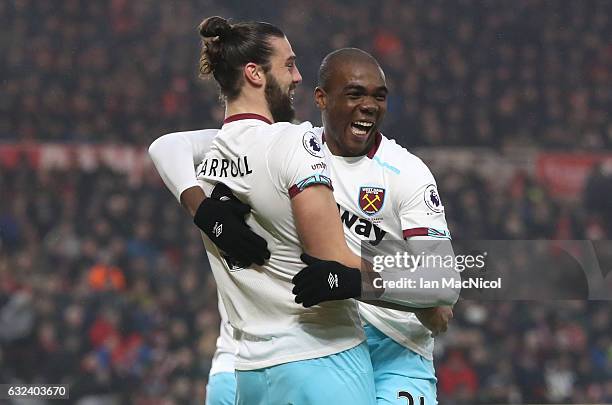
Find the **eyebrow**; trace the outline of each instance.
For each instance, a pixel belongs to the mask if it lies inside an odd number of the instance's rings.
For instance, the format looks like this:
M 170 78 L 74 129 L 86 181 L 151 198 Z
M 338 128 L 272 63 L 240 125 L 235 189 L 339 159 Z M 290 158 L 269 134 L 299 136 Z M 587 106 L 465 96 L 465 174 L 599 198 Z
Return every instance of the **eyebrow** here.
M 349 84 L 344 87 L 344 91 L 356 90 L 362 92 L 367 92 L 367 90 L 364 86 L 356 84 Z M 376 92 L 383 91 L 386 95 L 388 92 L 388 88 L 385 86 L 380 86 L 375 89 L 374 92 Z
M 296 55 L 293 55 L 289 56 L 286 60 L 286 62 L 294 62 L 296 59 Z

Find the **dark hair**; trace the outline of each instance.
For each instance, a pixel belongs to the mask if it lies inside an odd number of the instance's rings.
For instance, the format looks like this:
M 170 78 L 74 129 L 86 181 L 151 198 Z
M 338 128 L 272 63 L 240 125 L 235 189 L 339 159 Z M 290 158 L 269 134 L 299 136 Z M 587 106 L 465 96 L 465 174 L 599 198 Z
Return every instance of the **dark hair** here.
M 201 78 L 212 74 L 219 85 L 221 93 L 227 101 L 232 101 L 239 95 L 242 85 L 242 68 L 250 62 L 262 65 L 265 73 L 270 69 L 269 63 L 272 50 L 269 41 L 269 37 L 285 37 L 284 33 L 274 25 L 263 22 L 240 22 L 232 24 L 222 17 L 214 16 L 203 20 L 199 27 L 199 32 L 202 38 L 202 45 L 199 70 Z

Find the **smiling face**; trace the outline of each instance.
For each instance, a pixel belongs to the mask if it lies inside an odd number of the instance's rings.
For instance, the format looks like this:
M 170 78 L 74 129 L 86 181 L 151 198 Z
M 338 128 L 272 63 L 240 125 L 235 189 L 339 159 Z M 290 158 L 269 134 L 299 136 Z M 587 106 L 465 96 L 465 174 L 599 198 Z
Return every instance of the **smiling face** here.
M 363 59 L 352 60 L 346 59 L 335 64 L 324 88 L 318 87 L 315 91 L 315 100 L 322 113 L 326 141 L 330 150 L 334 155 L 343 156 L 359 156 L 367 154 L 375 140 L 375 136 L 381 123 L 387 108 L 387 88 L 383 72 L 373 60 Z
M 275 122 L 290 121 L 294 118 L 295 113 L 293 105 L 293 100 L 296 86 L 303 80 L 295 62 L 296 56 L 293 52 L 290 44 L 287 39 L 283 38 L 271 38 L 269 41 L 273 49 L 273 53 L 270 59 L 270 70 L 265 74 L 266 80 L 265 91 L 265 95 L 270 111 Z

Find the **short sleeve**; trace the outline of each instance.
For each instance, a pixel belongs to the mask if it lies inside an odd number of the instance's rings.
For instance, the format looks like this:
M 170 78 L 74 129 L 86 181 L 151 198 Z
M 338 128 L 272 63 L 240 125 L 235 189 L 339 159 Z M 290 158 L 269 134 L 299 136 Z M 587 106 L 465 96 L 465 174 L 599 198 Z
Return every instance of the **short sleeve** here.
M 412 238 L 427 239 L 451 239 L 450 233 L 446 222 L 444 208 L 435 180 L 432 174 L 425 164 L 420 161 L 418 169 L 412 171 L 416 179 L 410 187 L 403 188 L 400 194 L 400 201 L 398 207 L 400 220 L 403 232 L 403 237 L 406 239 Z
M 284 134 L 280 134 L 277 141 L 271 147 L 268 153 L 268 167 L 277 187 L 283 192 L 287 192 L 291 199 L 309 186 L 320 184 L 324 185 L 333 190 L 332 182 L 329 174 L 327 162 L 319 138 L 310 126 L 302 125 L 298 126 L 292 125 Z

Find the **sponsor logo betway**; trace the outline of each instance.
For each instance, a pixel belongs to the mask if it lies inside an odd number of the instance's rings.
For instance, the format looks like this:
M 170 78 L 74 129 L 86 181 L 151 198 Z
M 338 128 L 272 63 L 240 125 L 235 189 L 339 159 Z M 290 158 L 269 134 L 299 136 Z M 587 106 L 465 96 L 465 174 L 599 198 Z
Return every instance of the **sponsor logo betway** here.
M 345 209 L 338 204 L 341 220 L 346 227 L 354 233 L 363 237 L 370 241 L 370 243 L 374 246 L 378 245 L 382 240 L 386 234 L 386 232 L 376 225 L 367 219 L 361 218 Z

